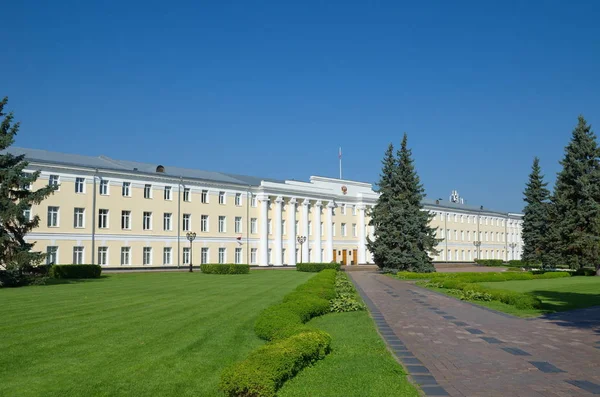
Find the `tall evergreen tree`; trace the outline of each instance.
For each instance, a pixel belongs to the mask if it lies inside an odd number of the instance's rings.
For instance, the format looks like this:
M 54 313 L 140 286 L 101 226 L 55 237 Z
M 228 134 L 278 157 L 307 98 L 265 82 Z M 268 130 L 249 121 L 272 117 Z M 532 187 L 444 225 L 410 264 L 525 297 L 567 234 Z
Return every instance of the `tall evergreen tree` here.
M 525 262 L 539 264 L 543 262 L 543 255 L 545 248 L 545 243 L 548 221 L 548 202 L 550 193 L 546 187 L 547 183 L 543 181 L 543 177 L 539 163 L 539 159 L 535 157 L 533 162 L 532 169 L 524 194 L 524 200 L 526 204 L 524 211 L 524 217 L 522 237 L 524 244 L 522 257 Z
M 579 115 L 578 124 L 573 131 L 571 141 L 565 149 L 565 155 L 561 163 L 563 169 L 558 175 L 553 196 L 554 218 L 551 224 L 555 230 L 551 231 L 558 237 L 556 247 L 562 260 L 572 268 L 579 268 L 585 266 L 595 266 L 598 274 L 600 271 L 600 152 L 595 135 L 583 117 Z
M 15 156 L 4 151 L 14 143 L 14 138 L 19 129 L 19 122 L 13 123 L 13 112 L 6 114 L 2 112 L 8 101 L 6 97 L 0 102 L 0 117 L 4 116 L 0 126 L 0 268 L 23 270 L 32 265 L 38 264 L 43 259 L 44 255 L 38 252 L 32 252 L 33 244 L 26 242 L 25 235 L 39 224 L 39 216 L 34 216 L 30 218 L 25 215 L 26 211 L 31 209 L 32 204 L 38 204 L 55 190 L 54 186 L 47 186 L 34 191 L 29 188 L 31 184 L 37 180 L 39 172 L 27 174 L 23 171 L 28 165 L 23 155 Z
M 436 231 L 428 225 L 432 216 L 429 212 L 423 210 L 422 203 L 424 196 L 424 190 L 413 164 L 412 153 L 407 144 L 407 137 L 405 133 L 400 150 L 395 159 L 393 145 L 390 144 L 384 158 L 382 172 L 380 177 L 379 188 L 380 197 L 371 212 L 371 223 L 375 228 L 375 240 L 368 240 L 368 248 L 373 253 L 375 262 L 380 268 L 387 267 L 402 270 L 407 270 L 423 272 L 435 271 L 428 253 L 436 254 L 435 247 L 437 241 L 434 236 Z

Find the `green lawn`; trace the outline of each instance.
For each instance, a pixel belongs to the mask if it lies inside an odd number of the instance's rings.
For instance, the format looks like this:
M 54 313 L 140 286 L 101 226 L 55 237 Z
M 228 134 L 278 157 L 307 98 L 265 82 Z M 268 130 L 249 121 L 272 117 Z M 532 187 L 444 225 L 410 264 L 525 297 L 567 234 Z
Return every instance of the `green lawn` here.
M 600 305 L 600 277 L 587 277 L 579 276 L 565 278 L 516 281 L 493 282 L 479 283 L 484 286 L 497 289 L 511 290 L 519 292 L 531 293 L 538 297 L 542 301 L 543 305 L 541 310 L 537 310 L 522 311 L 510 306 L 495 302 L 483 302 L 486 306 L 518 315 L 525 316 L 536 315 Z M 511 309 L 506 311 L 505 306 Z
M 366 312 L 353 312 L 351 313 L 335 313 L 313 319 L 309 324 L 327 332 L 332 336 L 332 351 L 325 359 L 318 362 L 313 366 L 305 369 L 294 378 L 286 383 L 277 395 L 281 397 L 311 397 L 315 396 L 324 397 L 332 396 L 357 397 L 403 396 L 410 397 L 419 395 L 414 386 L 409 383 L 402 368 L 392 357 L 385 344 L 376 332 L 373 321 Z
M 245 357 L 249 352 L 263 343 L 253 332 L 254 319 L 262 309 L 276 302 L 298 285 L 309 279 L 313 274 L 291 271 L 255 271 L 248 275 L 229 276 L 180 273 L 156 273 L 114 274 L 95 280 L 68 284 L 0 290 L 0 396 L 98 396 L 118 395 L 141 396 L 213 396 L 220 394 L 217 387 L 222 368 Z

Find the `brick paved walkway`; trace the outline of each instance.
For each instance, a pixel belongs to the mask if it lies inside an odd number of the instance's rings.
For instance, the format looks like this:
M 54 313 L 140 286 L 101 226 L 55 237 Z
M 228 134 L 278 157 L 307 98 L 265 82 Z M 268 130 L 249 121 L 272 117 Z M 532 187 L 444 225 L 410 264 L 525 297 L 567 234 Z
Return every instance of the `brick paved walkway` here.
M 351 276 L 367 304 L 382 336 L 410 374 L 414 382 L 419 384 L 426 395 L 477 396 L 582 396 L 600 395 L 600 307 L 526 320 L 495 312 L 421 288 L 411 283 L 371 272 L 351 272 Z

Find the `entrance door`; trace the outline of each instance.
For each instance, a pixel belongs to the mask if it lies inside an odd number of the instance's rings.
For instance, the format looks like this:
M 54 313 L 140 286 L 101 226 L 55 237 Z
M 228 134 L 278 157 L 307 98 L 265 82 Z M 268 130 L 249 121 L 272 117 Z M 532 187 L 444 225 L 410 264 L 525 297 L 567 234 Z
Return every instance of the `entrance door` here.
M 357 249 L 353 249 L 352 253 L 353 259 L 353 264 L 358 264 L 358 262 Z
M 342 265 L 347 265 L 347 250 L 345 249 L 343 250 L 342 251 Z
M 335 249 L 333 249 L 333 255 L 332 257 L 334 262 L 338 262 L 339 258 L 338 260 L 337 250 Z

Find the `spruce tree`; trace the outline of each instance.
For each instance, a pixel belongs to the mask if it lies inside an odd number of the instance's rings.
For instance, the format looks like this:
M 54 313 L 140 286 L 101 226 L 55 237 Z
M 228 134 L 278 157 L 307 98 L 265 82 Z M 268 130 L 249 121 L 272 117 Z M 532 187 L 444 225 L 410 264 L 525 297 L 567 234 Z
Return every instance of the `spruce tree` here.
M 30 210 L 33 204 L 38 204 L 55 190 L 54 186 L 47 186 L 34 191 L 29 188 L 30 184 L 36 181 L 40 171 L 28 174 L 23 173 L 28 164 L 24 159 L 23 155 L 15 156 L 4 151 L 14 143 L 14 139 L 19 129 L 19 122 L 13 123 L 14 116 L 12 112 L 6 114 L 2 112 L 8 101 L 6 96 L 0 103 L 0 117 L 4 116 L 0 128 L 0 267 L 21 272 L 29 267 L 40 263 L 45 256 L 41 253 L 31 251 L 33 244 L 26 242 L 25 235 L 39 224 L 39 216 L 34 216 L 30 219 L 25 216 L 26 210 Z
M 554 216 L 551 225 L 554 229 L 551 234 L 557 235 L 557 243 L 555 248 L 563 261 L 571 267 L 576 269 L 585 266 L 594 266 L 598 274 L 600 272 L 600 152 L 595 135 L 583 117 L 579 115 L 578 124 L 573 131 L 571 141 L 565 149 L 565 155 L 561 163 L 563 169 L 558 175 L 553 196 Z
M 523 231 L 522 236 L 524 244 L 522 258 L 526 263 L 539 264 L 543 262 L 543 255 L 545 248 L 545 240 L 547 236 L 549 190 L 546 188 L 547 184 L 543 181 L 543 177 L 539 163 L 539 159 L 535 157 L 533 162 L 532 169 L 524 194 L 524 200 L 526 204 L 524 211 Z

